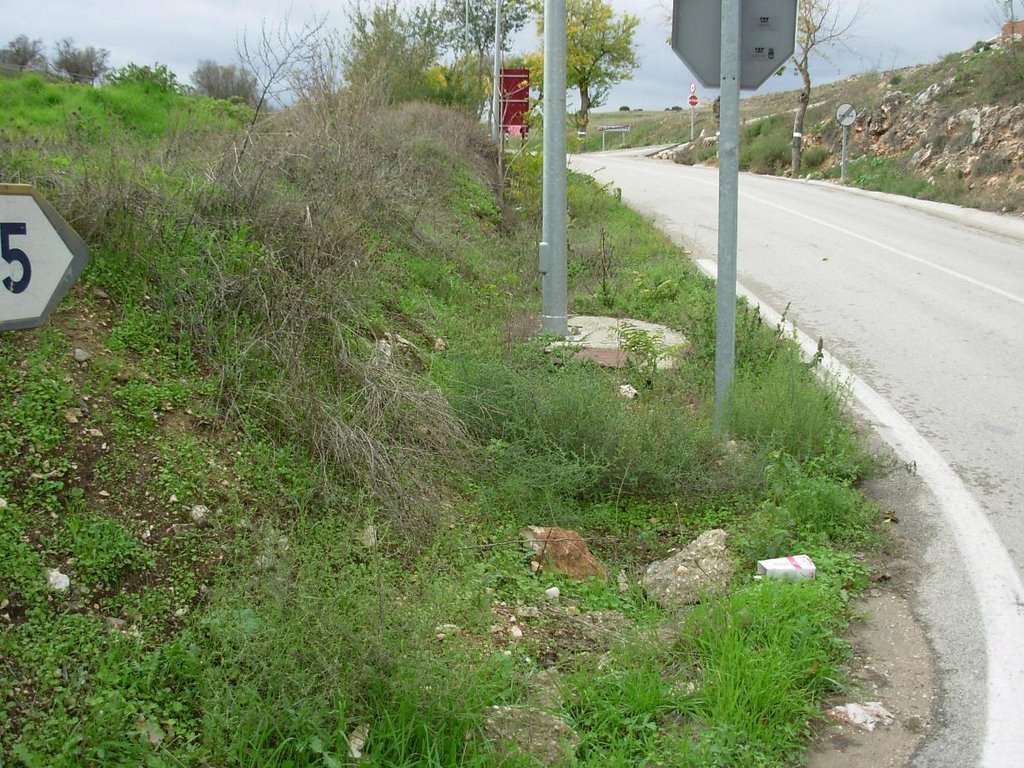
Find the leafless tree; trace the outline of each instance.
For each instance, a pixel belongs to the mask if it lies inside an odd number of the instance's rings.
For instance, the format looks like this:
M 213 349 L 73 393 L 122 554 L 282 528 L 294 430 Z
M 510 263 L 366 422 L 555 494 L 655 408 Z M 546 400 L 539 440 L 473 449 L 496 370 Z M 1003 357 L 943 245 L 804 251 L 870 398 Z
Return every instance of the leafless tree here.
M 858 21 L 862 11 L 861 3 L 844 4 L 837 0 L 802 0 L 798 11 L 796 41 L 795 66 L 802 79 L 802 86 L 798 98 L 798 104 L 794 123 L 792 149 L 792 177 L 797 178 L 800 172 L 803 144 L 802 139 L 807 108 L 810 103 L 812 84 L 810 70 L 812 55 L 827 58 L 827 50 L 849 39 L 851 31 Z
M 197 91 L 212 98 L 226 100 L 237 99 L 255 107 L 257 99 L 257 80 L 253 73 L 236 65 L 223 65 L 208 59 L 200 61 L 190 77 Z
M 326 17 L 314 17 L 297 30 L 291 26 L 288 16 L 277 26 L 269 26 L 264 20 L 258 38 L 251 40 L 246 34 L 236 45 L 236 50 L 243 67 L 254 75 L 256 82 L 256 94 L 255 109 L 257 116 L 267 107 L 274 103 L 281 106 L 294 97 L 296 76 L 307 70 L 318 49 Z
M 109 68 L 108 63 L 110 51 L 90 46 L 83 48 L 76 48 L 71 38 L 64 38 L 56 43 L 53 62 L 54 68 L 76 82 L 86 82 L 93 85 Z
M 21 70 L 31 67 L 44 65 L 46 61 L 43 42 L 40 38 L 34 40 L 23 34 L 10 41 L 0 53 L 0 61 L 17 67 Z

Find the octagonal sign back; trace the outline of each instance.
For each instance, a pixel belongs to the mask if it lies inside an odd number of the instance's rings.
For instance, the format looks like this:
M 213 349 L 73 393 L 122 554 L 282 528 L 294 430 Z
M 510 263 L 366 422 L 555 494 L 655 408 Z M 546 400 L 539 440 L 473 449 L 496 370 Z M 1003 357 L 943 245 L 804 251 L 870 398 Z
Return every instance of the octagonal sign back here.
M 741 0 L 741 21 L 740 40 L 741 60 L 740 89 L 755 90 L 775 73 L 794 52 L 798 0 Z M 722 0 L 674 0 L 671 44 L 674 52 L 690 69 L 705 87 L 721 87 L 721 12 Z
M 87 263 L 88 249 L 85 242 L 35 189 L 28 185 L 14 184 L 0 184 L 0 331 L 36 327 L 46 319 L 70 288 Z

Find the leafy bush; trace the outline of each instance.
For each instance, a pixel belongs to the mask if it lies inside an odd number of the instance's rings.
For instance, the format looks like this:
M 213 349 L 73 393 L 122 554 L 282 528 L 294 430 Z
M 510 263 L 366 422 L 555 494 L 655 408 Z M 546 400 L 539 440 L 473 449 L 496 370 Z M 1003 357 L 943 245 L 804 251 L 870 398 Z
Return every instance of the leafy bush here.
M 797 365 L 780 357 L 774 359 L 756 375 L 741 372 L 737 375 L 729 400 L 727 423 L 731 432 L 770 451 L 781 450 L 803 463 L 828 457 L 827 475 L 840 478 L 856 478 L 870 467 L 869 454 L 851 425 L 845 420 L 846 393 L 838 383 L 822 384 L 811 369 Z
M 743 127 L 741 131 L 740 146 L 740 168 L 758 173 L 780 173 L 788 167 L 791 159 L 791 131 L 789 122 L 781 116 L 775 115 L 766 119 L 754 122 Z
M 133 85 L 138 86 L 148 93 L 183 93 L 184 87 L 178 82 L 177 77 L 167 66 L 157 63 L 152 66 L 130 63 L 108 73 L 105 79 L 107 84 L 116 86 L 125 85 Z
M 818 170 L 830 156 L 829 152 L 825 147 L 813 146 L 805 149 L 803 153 L 801 163 L 802 171 L 813 172 Z

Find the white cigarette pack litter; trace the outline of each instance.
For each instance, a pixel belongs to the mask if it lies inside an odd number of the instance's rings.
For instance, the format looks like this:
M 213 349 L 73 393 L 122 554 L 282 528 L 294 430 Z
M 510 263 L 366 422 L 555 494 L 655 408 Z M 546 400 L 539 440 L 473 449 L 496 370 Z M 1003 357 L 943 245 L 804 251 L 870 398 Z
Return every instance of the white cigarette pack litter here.
M 816 566 L 808 555 L 793 555 L 785 557 L 757 561 L 757 569 L 755 578 L 770 578 L 794 580 L 805 579 L 814 579 L 816 572 Z

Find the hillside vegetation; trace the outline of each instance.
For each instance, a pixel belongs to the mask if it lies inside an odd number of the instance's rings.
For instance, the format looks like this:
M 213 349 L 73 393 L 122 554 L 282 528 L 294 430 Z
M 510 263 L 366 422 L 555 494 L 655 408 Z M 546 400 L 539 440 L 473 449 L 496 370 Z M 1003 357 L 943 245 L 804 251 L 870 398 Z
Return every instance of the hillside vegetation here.
M 782 766 L 798 761 L 823 702 L 841 687 L 847 599 L 864 583 L 879 512 L 855 487 L 872 462 L 845 416 L 843 389 L 822 383 L 785 336 L 742 306 L 728 440 L 712 431 L 713 288 L 664 237 L 593 184 L 574 177 L 570 191 L 572 308 L 664 322 L 690 340 L 671 371 L 650 366 L 650 339 L 633 334 L 634 364 L 618 372 L 597 368 L 536 338 L 538 169 L 533 155 L 516 158 L 503 209 L 495 203 L 494 150 L 480 125 L 458 112 L 421 103 L 371 109 L 343 94 L 325 93 L 254 121 L 249 108 L 167 92 L 144 82 L 92 89 L 25 77 L 0 81 L 0 180 L 35 184 L 91 244 L 90 266 L 50 321 L 38 330 L 0 334 L 0 759 L 11 766 L 524 766 L 536 763 L 487 731 L 488 707 L 499 705 L 552 713 L 576 735 L 574 765 Z M 658 608 L 637 582 L 643 567 L 711 527 L 725 527 L 737 569 L 731 589 L 680 616 Z M 578 529 L 611 576 L 581 581 L 530 569 L 519 533 L 524 524 Z M 800 584 L 753 583 L 755 559 L 800 551 L 815 558 L 821 578 Z M 636 401 L 617 396 L 626 381 L 641 390 Z
M 812 178 L 839 178 L 842 129 L 833 118 L 838 104 L 853 103 L 859 116 L 850 131 L 848 183 L 863 188 L 996 211 L 1021 213 L 1024 206 L 1024 42 L 980 43 L 968 51 L 949 54 L 938 62 L 884 72 L 871 72 L 815 87 L 807 115 L 802 176 Z M 741 169 L 759 173 L 789 174 L 795 91 L 752 95 L 741 102 Z M 602 114 L 595 124 L 619 123 L 626 114 L 634 127 L 626 139 L 627 146 L 689 142 L 689 116 L 687 112 L 652 115 L 645 113 Z M 704 162 L 716 156 L 713 138 L 676 152 L 677 162 Z M 697 133 L 712 138 L 716 129 L 711 111 L 702 107 L 698 112 Z M 590 150 L 601 147 L 599 138 L 589 137 L 584 146 Z

